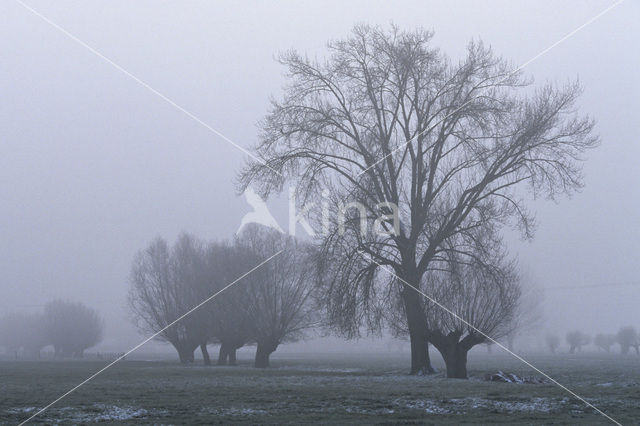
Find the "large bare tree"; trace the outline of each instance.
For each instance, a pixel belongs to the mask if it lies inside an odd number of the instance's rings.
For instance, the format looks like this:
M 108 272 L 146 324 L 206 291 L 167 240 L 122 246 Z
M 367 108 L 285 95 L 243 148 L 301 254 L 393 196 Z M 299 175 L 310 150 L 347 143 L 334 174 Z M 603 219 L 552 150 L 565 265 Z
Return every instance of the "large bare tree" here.
M 329 42 L 326 60 L 314 60 L 293 51 L 282 54 L 279 61 L 287 68 L 287 86 L 280 100 L 274 100 L 262 126 L 261 137 L 255 151 L 264 161 L 251 161 L 240 174 L 240 190 L 254 184 L 263 196 L 282 189 L 287 180 L 295 182 L 298 204 L 319 199 L 321 188 L 330 191 L 326 199 L 332 212 L 341 211 L 349 201 L 361 203 L 369 220 L 392 212 L 392 205 L 398 206 L 398 229 L 385 220 L 378 223 L 389 233 L 362 233 L 355 212 L 351 208 L 344 225 L 336 224 L 322 238 L 324 256 L 335 264 L 326 299 L 336 324 L 347 334 L 354 333 L 371 296 L 379 264 L 391 268 L 402 279 L 395 290 L 402 296 L 411 341 L 412 373 L 419 373 L 428 368 L 426 330 L 420 295 L 402 282 L 420 287 L 423 277 L 450 249 L 464 254 L 474 243 L 478 230 L 510 223 L 521 228 L 524 237 L 532 237 L 532 219 L 515 190 L 527 183 L 534 194 L 554 197 L 560 193 L 570 193 L 581 185 L 580 166 L 582 153 L 598 142 L 592 134 L 593 121 L 575 115 L 575 103 L 581 89 L 576 82 L 558 87 L 550 83 L 531 91 L 519 72 L 481 43 L 471 42 L 462 61 L 453 61 L 431 44 L 432 33 L 423 30 L 401 31 L 394 27 L 390 30 L 358 25 L 347 39 Z

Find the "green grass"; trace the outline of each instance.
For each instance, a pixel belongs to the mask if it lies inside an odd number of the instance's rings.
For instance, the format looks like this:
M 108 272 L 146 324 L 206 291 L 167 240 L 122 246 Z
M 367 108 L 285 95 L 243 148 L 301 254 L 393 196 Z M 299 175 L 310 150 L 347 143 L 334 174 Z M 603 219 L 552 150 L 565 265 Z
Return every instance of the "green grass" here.
M 606 424 L 607 420 L 554 384 L 512 384 L 483 381 L 484 374 L 500 369 L 522 375 L 539 375 L 507 355 L 489 355 L 480 350 L 470 355 L 470 380 L 447 380 L 441 374 L 425 377 L 406 376 L 408 354 L 358 354 L 310 355 L 280 354 L 272 360 L 273 367 L 266 370 L 253 370 L 246 352 L 238 367 L 181 366 L 175 362 L 126 360 L 114 366 L 36 418 L 33 422 L 56 423 L 87 423 L 96 421 L 163 424 L 245 423 L 249 424 L 290 423 L 354 423 L 485 424 L 489 423 L 520 424 Z M 638 424 L 640 417 L 640 357 L 595 354 L 526 356 L 531 362 L 623 424 Z M 13 424 L 25 419 L 31 414 L 83 380 L 109 361 L 0 361 L 0 423 Z

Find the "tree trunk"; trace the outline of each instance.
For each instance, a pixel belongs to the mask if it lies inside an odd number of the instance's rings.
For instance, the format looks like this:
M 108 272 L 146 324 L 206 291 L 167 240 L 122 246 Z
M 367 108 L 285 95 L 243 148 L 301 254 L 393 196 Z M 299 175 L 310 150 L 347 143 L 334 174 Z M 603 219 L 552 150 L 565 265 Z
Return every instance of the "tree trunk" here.
M 201 353 L 202 351 L 203 361 L 204 365 L 211 365 L 211 362 L 207 347 L 207 343 L 205 342 L 200 345 Z
M 219 354 L 217 364 L 220 365 L 226 365 L 229 354 L 228 352 L 227 345 L 223 343 L 221 343 L 219 351 Z
M 447 378 L 467 379 L 467 356 L 468 350 L 455 343 L 448 347 L 443 357 L 446 365 Z
M 432 332 L 429 336 L 431 340 L 442 356 L 446 366 L 447 378 L 467 379 L 467 356 L 469 351 L 472 347 L 485 341 L 484 338 L 469 334 L 460 340 L 462 331 L 458 330 L 445 335 L 440 332 Z
M 237 349 L 233 347 L 231 348 L 230 348 L 228 352 L 228 356 L 229 360 L 228 365 L 233 366 L 237 365 L 236 352 Z
M 176 348 L 178 352 L 179 358 L 181 364 L 186 364 L 193 363 L 194 361 L 194 348 L 190 349 L 186 344 L 182 344 L 177 347 Z
M 422 305 L 420 302 L 420 296 L 413 288 L 406 288 L 402 290 L 402 294 L 409 332 L 411 351 L 411 366 L 410 375 L 432 374 L 434 370 L 431 365 L 428 348 L 427 329 Z
M 266 368 L 270 366 L 269 359 L 270 355 L 275 351 L 277 347 L 277 343 L 269 342 L 258 342 L 255 357 L 254 367 L 259 368 Z

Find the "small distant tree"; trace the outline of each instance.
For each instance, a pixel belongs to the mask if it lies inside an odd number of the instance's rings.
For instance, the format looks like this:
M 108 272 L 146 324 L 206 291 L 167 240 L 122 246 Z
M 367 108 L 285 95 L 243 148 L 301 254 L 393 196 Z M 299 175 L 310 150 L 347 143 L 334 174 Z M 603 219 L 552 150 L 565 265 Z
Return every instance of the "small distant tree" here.
M 551 353 L 555 353 L 560 343 L 560 339 L 557 335 L 553 334 L 549 334 L 545 337 L 545 341 L 547 346 Z
M 248 314 L 251 333 L 257 344 L 255 359 L 255 367 L 264 368 L 269 366 L 269 357 L 281 343 L 298 340 L 306 330 L 314 325 L 315 316 L 310 302 L 313 285 L 312 272 L 314 267 L 309 263 L 304 244 L 273 230 L 260 226 L 252 226 L 244 231 L 238 243 L 246 245 L 260 257 L 264 259 L 282 250 L 283 252 L 266 265 L 248 288 Z
M 44 322 L 41 314 L 10 313 L 0 319 L 0 346 L 4 347 L 6 352 L 17 357 L 21 349 L 26 356 L 39 357 L 41 349 L 48 344 L 44 331 Z
M 632 346 L 638 355 L 640 355 L 640 339 L 637 332 L 633 326 L 627 326 L 620 329 L 617 334 L 617 341 L 620 346 L 622 354 L 627 354 Z
M 570 348 L 569 352 L 572 354 L 575 353 L 576 349 L 581 352 L 583 346 L 590 344 L 590 337 L 582 332 L 577 330 L 573 331 L 567 332 L 566 338 L 566 342 L 569 344 Z
M 44 332 L 48 341 L 53 344 L 56 356 L 70 357 L 70 356 L 82 358 L 85 350 L 96 345 L 102 340 L 104 332 L 104 324 L 97 311 L 80 303 L 60 300 L 55 300 L 45 305 L 43 318 L 44 322 Z
M 595 346 L 599 349 L 605 350 L 606 352 L 610 352 L 611 347 L 616 343 L 617 339 L 615 335 L 608 334 L 604 334 L 600 333 L 595 336 L 594 341 Z

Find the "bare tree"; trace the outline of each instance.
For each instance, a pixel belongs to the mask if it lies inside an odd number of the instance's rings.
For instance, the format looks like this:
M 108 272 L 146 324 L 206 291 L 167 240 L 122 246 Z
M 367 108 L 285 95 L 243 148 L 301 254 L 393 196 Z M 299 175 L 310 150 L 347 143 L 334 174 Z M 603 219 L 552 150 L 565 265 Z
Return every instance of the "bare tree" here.
M 304 331 L 316 324 L 314 311 L 310 302 L 313 288 L 313 265 L 309 263 L 306 245 L 271 229 L 260 226 L 252 226 L 246 228 L 240 237 L 239 243 L 246 246 L 261 258 L 266 258 L 281 250 L 284 250 L 258 273 L 248 288 L 248 316 L 250 320 L 251 333 L 257 344 L 255 359 L 255 367 L 264 368 L 269 366 L 269 357 L 281 343 L 295 341 L 302 337 Z
M 545 338 L 545 343 L 546 341 L 547 346 L 551 353 L 556 353 L 557 348 L 558 348 L 560 343 L 560 339 L 557 335 L 553 334 L 547 334 Z
M 575 116 L 575 101 L 581 91 L 577 83 L 558 88 L 549 84 L 533 93 L 526 91 L 527 80 L 481 43 L 470 42 L 465 59 L 455 64 L 431 44 L 432 33 L 422 30 L 403 32 L 394 27 L 389 31 L 367 26 L 356 26 L 349 38 L 328 43 L 328 60 L 320 62 L 291 51 L 281 55 L 280 62 L 288 68 L 288 85 L 281 100 L 274 101 L 264 122 L 256 154 L 265 161 L 251 161 L 240 175 L 240 191 L 256 184 L 262 196 L 281 190 L 286 179 L 296 182 L 296 200 L 300 205 L 318 198 L 320 189 L 328 189 L 329 211 L 345 213 L 345 223 L 334 224 L 322 238 L 322 252 L 328 262 L 338 263 L 327 271 L 336 274 L 327 280 L 326 298 L 334 327 L 347 336 L 358 335 L 361 325 L 372 319 L 360 311 L 374 305 L 365 300 L 380 295 L 375 278 L 379 265 L 392 269 L 400 278 L 394 291 L 402 298 L 411 342 L 412 374 L 429 369 L 426 333 L 421 295 L 402 283 L 420 287 L 425 274 L 450 250 L 465 254 L 480 230 L 510 223 L 520 228 L 525 237 L 532 237 L 534 223 L 514 190 L 527 182 L 534 195 L 554 196 L 572 192 L 581 185 L 580 166 L 581 154 L 598 142 L 592 134 L 592 120 Z M 368 220 L 384 217 L 377 225 L 388 233 L 362 233 L 356 211 L 345 212 L 349 202 L 360 202 Z M 396 212 L 398 225 L 386 219 Z M 457 245 L 445 244 L 455 238 Z
M 441 309 L 431 301 L 425 302 L 424 311 L 428 339 L 440 353 L 445 361 L 447 378 L 467 378 L 467 354 L 473 346 L 487 342 L 487 337 L 496 340 L 502 338 L 510 331 L 514 316 L 517 312 L 521 292 L 518 278 L 511 265 L 506 263 L 490 265 L 478 263 L 454 264 L 449 272 L 434 272 L 427 274 L 427 295 L 456 314 L 454 315 Z
M 617 341 L 617 336 L 610 334 L 603 334 L 601 333 L 596 335 L 594 339 L 594 344 L 600 349 L 602 349 L 609 353 L 611 348 Z
M 54 346 L 55 355 L 66 357 L 72 356 L 82 358 L 85 350 L 97 344 L 102 340 L 104 332 L 104 324 L 97 311 L 80 303 L 60 300 L 55 300 L 45 305 L 43 317 L 44 323 L 44 331 L 48 341 Z
M 637 332 L 633 326 L 627 326 L 620 329 L 617 334 L 617 341 L 620 346 L 622 354 L 627 354 L 632 346 L 638 355 L 640 355 L 640 339 Z
M 167 328 L 171 324 L 195 305 L 198 293 L 197 278 L 199 269 L 197 265 L 200 246 L 192 237 L 183 234 L 172 251 L 165 241 L 159 238 L 155 240 L 144 250 L 138 253 L 134 260 L 131 271 L 128 301 L 136 325 L 144 332 L 156 333 L 162 330 L 159 338 L 172 344 L 178 353 L 181 363 L 193 362 L 195 349 L 206 340 L 204 321 L 198 316 L 190 316 Z
M 580 331 L 576 330 L 575 331 L 571 331 L 567 333 L 566 338 L 566 342 L 569 344 L 570 348 L 569 352 L 572 354 L 575 353 L 576 349 L 581 352 L 583 346 L 590 344 L 590 338 L 591 337 Z
M 236 365 L 236 351 L 247 343 L 251 343 L 251 331 L 248 313 L 248 289 L 260 274 L 262 270 L 258 270 L 243 279 L 242 285 L 236 285 L 226 290 L 223 296 L 212 301 L 205 309 L 209 316 L 209 325 L 211 341 L 220 344 L 218 360 L 218 365 Z M 213 294 L 225 286 L 260 262 L 258 256 L 250 250 L 237 244 L 223 242 L 209 244 L 206 255 L 209 280 L 208 293 Z

